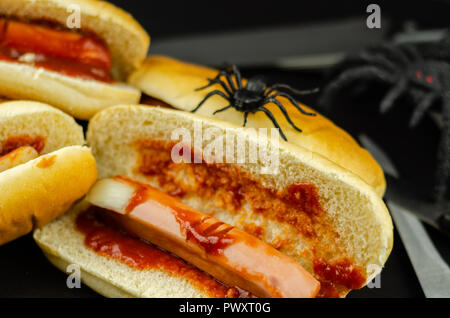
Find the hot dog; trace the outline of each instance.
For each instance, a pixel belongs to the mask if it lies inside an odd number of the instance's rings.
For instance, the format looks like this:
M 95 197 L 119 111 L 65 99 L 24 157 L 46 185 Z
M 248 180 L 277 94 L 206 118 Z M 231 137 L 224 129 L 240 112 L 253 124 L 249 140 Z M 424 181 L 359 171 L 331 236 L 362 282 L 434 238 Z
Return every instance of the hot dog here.
M 164 192 L 171 197 L 162 206 L 160 215 L 167 215 L 174 231 L 163 232 L 161 226 L 153 227 L 159 219 L 148 218 L 148 204 L 140 204 L 146 197 L 145 193 L 136 196 L 133 186 L 124 197 L 124 191 L 112 191 L 100 202 L 96 202 L 103 210 L 87 201 L 94 202 L 91 195 L 65 215 L 34 233 L 34 238 L 50 261 L 64 271 L 67 264 L 77 262 L 87 285 L 105 296 L 148 297 L 235 297 L 242 294 L 235 292 L 234 284 L 250 289 L 258 296 L 278 296 L 269 286 L 276 287 L 283 296 L 292 295 L 289 283 L 284 277 L 282 286 L 272 282 L 267 286 L 253 275 L 252 283 L 232 267 L 223 254 L 214 254 L 215 248 L 197 234 L 218 234 L 226 232 L 225 236 L 245 232 L 254 239 L 267 244 L 301 266 L 321 284 L 317 297 L 343 297 L 352 289 L 361 288 L 380 271 L 392 247 L 392 223 L 384 203 L 373 188 L 349 171 L 318 154 L 288 143 L 277 143 L 268 136 L 253 134 L 230 123 L 172 109 L 139 105 L 123 105 L 106 109 L 93 118 L 88 126 L 87 141 L 97 161 L 100 178 L 124 175 Z M 246 138 L 245 163 L 207 161 L 208 140 L 204 138 L 201 147 L 185 140 L 172 139 L 172 132 L 180 131 L 181 126 L 184 135 L 197 136 L 203 131 L 214 130 L 215 134 L 229 138 Z M 260 149 L 265 144 L 270 152 L 279 151 L 279 172 L 267 175 L 262 171 L 262 161 L 248 162 L 248 149 Z M 177 201 L 182 201 L 183 211 L 188 211 L 192 218 L 204 222 L 183 222 L 183 213 L 176 213 Z M 272 273 L 266 268 L 244 263 L 252 275 L 261 270 L 267 278 Z M 192 158 L 191 162 L 175 162 L 172 157 L 174 149 L 183 150 L 183 157 Z M 295 295 L 313 295 L 314 284 L 307 284 L 309 293 L 295 291 Z M 126 212 L 131 196 L 134 202 L 127 215 L 121 215 L 110 210 Z M 259 255 L 264 260 L 267 254 L 259 248 L 247 250 Z M 201 269 L 227 282 L 224 286 L 208 276 Z M 249 237 L 243 234 L 236 234 L 236 239 Z M 244 243 L 234 251 L 247 247 Z M 188 261 L 184 264 L 176 255 Z M 155 195 L 160 199 L 167 196 Z
M 58 30 L 54 30 L 50 27 L 38 25 L 11 20 L 1 19 L 0 26 L 3 26 L 2 36 L 0 38 L 0 60 L 17 63 L 27 64 L 36 68 L 41 68 L 76 78 L 80 78 L 105 82 L 112 82 L 111 74 L 111 56 L 107 47 L 99 40 L 91 36 L 84 36 L 73 32 Z
M 95 181 L 97 176 L 95 161 L 89 149 L 83 146 L 84 139 L 81 127 L 77 125 L 73 118 L 48 105 L 27 101 L 13 101 L 0 104 L 0 193 L 0 245 L 8 242 L 46 224 L 67 210 L 72 204 L 86 193 Z
M 2 18 L 0 21 L 0 46 L 5 54 L 9 53 L 9 58 L 13 58 L 25 53 L 34 53 L 41 54 L 45 57 L 65 59 L 80 63 L 103 68 L 109 76 L 112 64 L 111 55 L 107 47 L 101 40 L 89 35 L 81 35 L 81 34 L 63 30 L 55 30 L 48 26 L 42 26 L 38 24 L 27 23 L 13 20 L 9 20 Z
M 51 104 L 78 118 L 88 119 L 99 110 L 118 103 L 133 103 L 139 100 L 140 92 L 122 81 L 140 64 L 148 51 L 149 37 L 139 24 L 123 11 L 106 2 L 88 1 L 30 0 L 7 0 L 0 3 L 0 75 L 0 95 L 16 99 L 31 99 Z M 73 26 L 68 22 L 70 5 L 78 5 L 83 20 Z
M 215 218 L 195 210 L 164 193 L 152 187 L 135 181 L 125 177 L 121 176 L 110 179 L 99 180 L 87 196 L 87 201 L 97 206 L 116 212 L 112 219 L 128 232 L 165 249 L 184 259 L 190 263 L 207 272 L 220 281 L 230 286 L 238 286 L 260 297 L 285 297 L 294 298 L 315 297 L 319 290 L 320 283 L 297 263 L 267 244 L 248 234 Z

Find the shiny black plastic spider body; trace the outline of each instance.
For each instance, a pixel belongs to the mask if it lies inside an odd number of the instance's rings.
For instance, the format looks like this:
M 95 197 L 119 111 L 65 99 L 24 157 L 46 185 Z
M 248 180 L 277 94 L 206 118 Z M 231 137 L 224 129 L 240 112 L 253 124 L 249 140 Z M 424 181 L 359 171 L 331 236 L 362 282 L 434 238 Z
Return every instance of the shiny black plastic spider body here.
M 221 112 L 231 108 L 244 113 L 244 121 L 243 126 L 246 126 L 248 114 L 260 111 L 265 113 L 267 117 L 271 120 L 274 126 L 279 129 L 281 137 L 285 140 L 287 139 L 274 116 L 265 106 L 267 103 L 274 103 L 279 108 L 290 125 L 297 131 L 301 132 L 301 129 L 296 126 L 292 121 L 283 105 L 276 97 L 284 97 L 304 115 L 315 116 L 315 114 L 305 111 L 288 92 L 298 95 L 303 95 L 316 92 L 316 90 L 300 91 L 296 90 L 289 86 L 284 84 L 276 84 L 272 86 L 268 86 L 261 80 L 257 78 L 250 78 L 245 85 L 243 83 L 240 72 L 234 64 L 220 71 L 214 79 L 206 79 L 210 82 L 206 85 L 195 90 L 202 90 L 218 83 L 223 90 L 214 90 L 208 93 L 192 112 L 196 112 L 205 102 L 206 100 L 215 95 L 221 96 L 230 103 L 223 108 L 216 110 L 213 114 Z
M 380 112 L 385 113 L 395 106 L 397 100 L 401 97 L 407 95 L 412 98 L 413 104 L 412 115 L 410 119 L 410 127 L 416 126 L 430 109 L 435 106 L 439 109 L 443 120 L 443 125 L 437 157 L 438 161 L 436 176 L 436 184 L 435 199 L 441 200 L 445 195 L 450 172 L 450 40 L 448 36 L 444 40 L 423 46 L 407 44 L 397 45 L 383 45 L 371 48 L 355 56 L 349 57 L 334 67 L 330 73 L 330 81 L 324 89 L 319 103 L 325 107 L 331 106 L 337 94 L 357 83 L 367 83 L 371 81 L 383 82 L 391 87 L 383 98 L 380 105 Z

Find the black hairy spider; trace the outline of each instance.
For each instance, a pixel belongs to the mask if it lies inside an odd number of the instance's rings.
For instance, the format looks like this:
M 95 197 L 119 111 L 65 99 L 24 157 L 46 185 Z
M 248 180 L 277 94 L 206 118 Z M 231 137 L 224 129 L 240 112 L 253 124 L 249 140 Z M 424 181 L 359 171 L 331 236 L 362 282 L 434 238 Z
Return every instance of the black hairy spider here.
M 329 107 L 337 94 L 342 90 L 361 81 L 365 83 L 371 80 L 383 82 L 391 86 L 391 87 L 383 98 L 380 105 L 380 112 L 385 113 L 390 110 L 401 96 L 408 95 L 412 98 L 414 107 L 410 121 L 410 127 L 415 127 L 433 106 L 440 106 L 443 122 L 443 127 L 437 155 L 436 185 L 435 199 L 439 201 L 445 196 L 447 184 L 450 172 L 450 40 L 448 36 L 444 40 L 425 45 L 402 44 L 398 45 L 382 45 L 371 48 L 355 56 L 347 58 L 333 68 L 330 74 L 331 80 L 323 90 L 323 94 L 319 103 L 325 107 Z
M 240 72 L 236 66 L 232 65 L 220 70 L 216 77 L 212 79 L 208 78 L 209 83 L 205 86 L 196 89 L 196 91 L 205 89 L 215 84 L 220 84 L 224 91 L 218 90 L 214 90 L 208 93 L 205 97 L 191 112 L 195 112 L 203 105 L 206 100 L 214 95 L 219 95 L 225 99 L 230 103 L 225 107 L 217 110 L 212 114 L 215 114 L 226 110 L 232 108 L 244 113 L 244 121 L 243 126 L 246 126 L 248 114 L 260 111 L 264 112 L 276 128 L 278 128 L 281 136 L 286 142 L 287 139 L 272 113 L 264 106 L 269 103 L 273 103 L 277 105 L 291 126 L 299 132 L 303 131 L 293 123 L 286 110 L 277 97 L 284 97 L 290 101 L 302 114 L 310 116 L 315 116 L 316 114 L 308 112 L 301 108 L 294 98 L 286 92 L 298 95 L 303 95 L 316 92 L 317 90 L 300 91 L 284 84 L 275 84 L 271 86 L 267 86 L 261 79 L 255 78 L 250 78 L 246 84 L 243 84 Z M 227 82 L 222 79 L 223 76 Z

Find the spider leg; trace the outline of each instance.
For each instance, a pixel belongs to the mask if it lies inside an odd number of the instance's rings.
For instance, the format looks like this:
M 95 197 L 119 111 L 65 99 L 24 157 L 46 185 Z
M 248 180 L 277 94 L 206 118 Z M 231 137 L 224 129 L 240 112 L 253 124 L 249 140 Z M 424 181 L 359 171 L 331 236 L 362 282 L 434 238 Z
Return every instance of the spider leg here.
M 265 100 L 264 103 L 268 103 L 271 102 L 277 105 L 280 109 L 284 115 L 289 124 L 296 130 L 300 132 L 302 132 L 302 130 L 295 125 L 292 121 L 287 112 L 285 108 L 279 101 L 274 98 L 269 98 Z
M 332 103 L 331 102 L 340 90 L 355 82 L 356 81 L 360 81 L 364 79 L 372 79 L 392 84 L 394 81 L 392 78 L 391 74 L 373 66 L 365 66 L 345 71 L 339 75 L 336 79 L 330 82 L 324 89 L 320 99 L 318 103 L 326 109 L 330 107 Z
M 450 97 L 448 93 L 444 95 L 442 108 L 443 108 L 444 125 L 439 145 L 437 158 L 438 160 L 438 166 L 436 176 L 436 186 L 435 199 L 438 201 L 443 200 L 446 192 L 447 184 L 450 172 Z
M 415 127 L 419 122 L 422 118 L 424 114 L 428 109 L 428 108 L 432 106 L 434 102 L 438 97 L 439 96 L 434 93 L 429 93 L 422 99 L 415 109 L 409 123 L 410 127 Z
M 400 48 L 400 45 L 394 46 L 392 46 L 387 44 L 383 44 L 371 48 L 371 51 L 375 53 L 375 52 L 379 52 L 379 53 L 396 62 L 396 64 L 403 65 L 401 66 L 406 66 L 410 63 L 409 59 L 405 54 Z
M 270 87 L 265 96 L 268 97 L 273 91 L 283 89 L 288 91 L 296 95 L 306 95 L 316 93 L 320 90 L 317 88 L 316 88 L 309 90 L 297 90 L 288 85 L 284 84 L 275 84 Z
M 279 92 L 276 93 L 270 96 L 271 99 L 274 99 L 279 96 L 287 98 L 300 112 L 306 115 L 311 116 L 316 116 L 316 114 L 305 111 L 296 101 L 296 100 L 289 95 L 285 93 Z
M 229 99 L 222 91 L 218 90 L 214 90 L 214 91 L 209 92 L 204 98 L 191 112 L 195 112 L 203 105 L 205 101 L 214 95 L 218 95 L 222 97 L 228 101 L 229 101 Z
M 209 78 L 207 78 L 208 82 L 208 84 L 206 85 L 195 89 L 195 91 L 199 91 L 207 88 L 211 86 L 216 83 L 217 77 L 213 79 Z
M 236 91 L 237 89 L 235 86 L 230 74 L 229 73 L 228 71 L 224 70 L 220 70 L 216 76 L 215 78 L 211 79 L 209 84 L 201 88 L 196 89 L 196 90 L 200 90 L 208 87 L 213 84 L 210 82 L 212 81 L 216 81 L 221 80 L 219 81 L 224 82 L 220 79 L 221 75 L 225 77 L 228 84 L 229 85 L 230 95 L 231 97 L 231 91 Z M 225 83 L 220 83 L 225 89 Z
M 409 44 L 405 44 L 399 47 L 401 52 L 402 51 L 407 58 L 412 62 L 416 61 L 417 62 L 422 61 L 423 59 L 418 50 L 416 47 L 416 46 Z
M 227 106 L 218 110 L 214 111 L 213 114 L 214 115 L 217 113 L 224 111 L 234 106 L 231 104 Z
M 272 114 L 269 110 L 261 106 L 256 109 L 256 111 L 263 111 L 272 122 L 275 127 L 278 128 L 281 136 L 286 142 L 287 140 L 287 139 L 278 123 Z
M 380 111 L 381 113 L 385 113 L 392 108 L 395 102 L 405 91 L 407 87 L 408 81 L 406 80 L 402 80 L 390 90 L 383 99 L 380 106 Z
M 247 112 L 245 112 L 244 115 L 244 120 L 243 127 L 245 127 L 247 122 L 247 118 L 249 113 Z
M 217 77 L 213 79 L 208 79 L 209 82 L 210 83 L 202 87 L 195 89 L 195 91 L 199 91 L 209 87 L 215 84 L 220 84 L 225 91 L 230 97 L 233 95 L 229 88 L 220 78 Z
M 233 64 L 232 66 L 232 70 L 236 78 L 236 81 L 239 89 L 242 88 L 243 84 L 242 86 L 242 81 L 241 74 L 239 70 L 236 65 Z
M 225 76 L 226 79 L 232 91 L 236 91 L 238 88 L 236 87 L 231 75 L 230 74 L 228 71 L 223 70 L 218 74 L 221 76 Z
M 344 71 L 352 68 L 370 65 L 378 67 L 383 69 L 389 72 L 395 72 L 397 68 L 394 62 L 390 61 L 385 55 L 375 52 L 369 51 L 365 51 L 357 55 L 350 56 L 346 58 L 331 69 L 327 77 L 331 79 L 338 75 Z

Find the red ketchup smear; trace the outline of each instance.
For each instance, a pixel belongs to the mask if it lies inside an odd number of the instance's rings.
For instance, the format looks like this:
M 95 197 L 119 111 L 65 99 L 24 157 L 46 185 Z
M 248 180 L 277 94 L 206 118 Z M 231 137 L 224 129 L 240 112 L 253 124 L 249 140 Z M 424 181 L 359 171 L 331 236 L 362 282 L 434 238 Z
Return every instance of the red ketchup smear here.
M 84 35 L 50 26 L 42 24 L 35 24 L 12 20 L 8 20 L 0 18 L 0 60 L 11 62 L 26 63 L 19 60 L 20 56 L 26 53 L 35 53 L 35 59 L 31 65 L 60 73 L 69 76 L 93 80 L 97 80 L 107 82 L 113 82 L 110 73 L 112 65 L 112 59 L 109 51 L 106 45 L 99 39 L 93 35 Z
M 210 227 L 202 230 L 200 227 L 202 220 L 198 216 L 187 210 L 178 209 L 174 209 L 176 219 L 186 234 L 187 240 L 193 241 L 204 249 L 207 254 L 222 254 L 224 249 L 228 246 L 233 243 L 233 239 L 227 233 L 233 229 L 233 227 L 229 225 L 219 231 L 215 231 L 225 223 L 222 222 L 216 223 L 213 228 Z
M 101 215 L 108 214 L 112 212 L 95 207 L 91 207 L 77 216 L 76 226 L 79 231 L 85 235 L 84 242 L 86 246 L 100 255 L 114 259 L 138 270 L 159 269 L 171 275 L 184 278 L 193 284 L 198 289 L 206 292 L 209 297 L 225 298 L 244 298 L 253 296 L 249 293 L 239 288 L 226 286 L 207 274 L 171 254 L 160 249 L 144 241 L 129 236 L 105 222 Z
M 350 289 L 356 289 L 361 288 L 364 284 L 366 280 L 365 276 L 363 275 L 360 267 L 355 265 L 349 259 L 345 258 L 329 263 L 322 259 L 316 259 L 313 265 L 315 273 L 319 276 L 321 280 L 328 282 L 333 282 L 333 284 L 337 284 L 342 285 Z M 328 288 L 332 288 L 329 285 Z
M 330 282 L 320 281 L 320 288 L 319 292 L 316 297 L 317 298 L 340 298 L 340 294 L 339 294 L 337 286 L 334 283 Z
M 141 100 L 140 103 L 143 104 L 153 106 L 160 106 L 165 108 L 174 109 L 176 109 L 175 108 L 165 102 L 147 95 L 146 94 L 142 94 Z
M 24 146 L 28 146 L 32 147 L 39 153 L 41 153 L 45 146 L 45 137 L 42 136 L 32 137 L 28 135 L 22 135 L 10 137 L 0 145 L 0 156 L 3 156 L 19 148 Z
M 37 68 L 41 68 L 59 73 L 67 76 L 85 79 L 88 80 L 96 80 L 108 83 L 113 82 L 108 70 L 72 61 L 48 57 L 41 54 L 35 54 L 35 62 L 30 64 Z M 22 64 L 28 64 L 18 61 L 19 54 L 14 58 L 15 54 L 11 53 L 12 51 L 5 50 L 0 47 L 0 60 Z
M 311 184 L 292 184 L 286 188 L 287 193 L 284 198 L 285 202 L 294 206 L 301 210 L 309 215 L 320 215 L 321 213 L 325 213 L 319 201 L 317 190 L 315 186 Z

